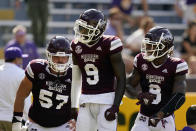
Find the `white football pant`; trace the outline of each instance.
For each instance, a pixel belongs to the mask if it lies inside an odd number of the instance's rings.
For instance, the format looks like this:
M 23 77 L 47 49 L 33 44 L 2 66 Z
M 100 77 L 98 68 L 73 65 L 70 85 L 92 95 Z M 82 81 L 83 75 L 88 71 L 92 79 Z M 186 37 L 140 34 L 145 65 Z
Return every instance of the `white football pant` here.
M 73 131 L 69 128 L 69 124 L 66 123 L 62 125 L 57 127 L 47 128 L 41 126 L 36 123 L 30 122 L 29 121 L 28 131 Z
M 132 127 L 131 131 L 175 131 L 175 122 L 173 116 L 171 115 L 165 118 L 160 121 L 159 122 L 156 127 L 148 126 L 148 123 L 149 117 L 145 116 L 140 113 L 138 113 L 138 114 L 133 127 Z
M 109 131 L 116 131 L 117 129 L 117 120 L 109 121 L 106 120 L 104 116 L 105 111 L 113 105 L 104 104 L 86 103 L 80 106 L 77 120 L 76 125 L 76 131 Z

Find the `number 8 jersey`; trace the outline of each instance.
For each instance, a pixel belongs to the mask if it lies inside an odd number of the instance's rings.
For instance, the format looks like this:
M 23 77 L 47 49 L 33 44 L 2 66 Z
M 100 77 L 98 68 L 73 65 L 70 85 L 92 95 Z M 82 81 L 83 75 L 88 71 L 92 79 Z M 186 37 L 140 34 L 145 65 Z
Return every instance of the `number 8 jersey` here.
M 178 58 L 170 57 L 167 59 L 165 63 L 159 66 L 154 65 L 152 62 L 148 62 L 147 60 L 143 59 L 143 54 L 141 53 L 135 57 L 134 62 L 134 68 L 139 72 L 141 77 L 140 83 L 141 89 L 142 87 L 142 92 L 149 92 L 156 95 L 156 97 L 150 105 L 143 105 L 142 103 L 140 111 L 143 115 L 150 116 L 158 112 L 171 98 L 174 82 L 174 78 L 179 75 L 183 75 L 187 73 L 188 72 L 188 68 L 187 63 L 183 60 Z
M 71 100 L 70 95 L 71 91 L 71 87 L 72 71 L 71 67 L 68 68 L 64 75 L 61 75 L 57 77 L 56 75 L 51 73 L 47 61 L 42 59 L 37 59 L 32 61 L 28 64 L 28 65 L 25 72 L 26 76 L 32 83 L 33 104 L 30 108 L 29 113 L 29 117 L 36 123 L 44 127 L 56 127 L 64 124 L 72 118 L 70 118 L 71 104 Z
M 73 57 L 74 56 L 81 71 L 82 77 L 82 94 L 80 98 L 80 104 L 83 103 L 91 103 L 108 104 L 112 104 L 114 99 L 114 83 L 115 77 L 114 73 L 110 59 L 110 55 L 120 52 L 121 52 L 122 48 L 122 44 L 120 39 L 116 37 L 112 36 L 102 36 L 98 42 L 90 47 L 87 45 L 79 42 L 75 43 L 74 40 L 71 45 L 72 53 Z

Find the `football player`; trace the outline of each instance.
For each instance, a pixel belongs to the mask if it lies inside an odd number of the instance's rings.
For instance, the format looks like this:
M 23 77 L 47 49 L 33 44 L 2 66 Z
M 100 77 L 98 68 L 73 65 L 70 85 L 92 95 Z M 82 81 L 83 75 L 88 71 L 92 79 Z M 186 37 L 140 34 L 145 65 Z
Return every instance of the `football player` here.
M 75 34 L 75 38 L 71 45 L 73 62 L 72 79 L 72 87 L 71 94 L 72 106 L 72 110 L 73 116 L 77 110 L 79 104 L 80 106 L 76 126 L 76 131 L 97 131 L 97 129 L 100 131 L 115 131 L 117 127 L 117 122 L 116 117 L 119 110 L 119 106 L 124 93 L 125 87 L 126 78 L 125 73 L 125 66 L 123 62 L 121 54 L 122 48 L 122 43 L 120 39 L 114 36 L 104 36 L 103 33 L 105 29 L 106 25 L 106 20 L 102 12 L 95 9 L 88 9 L 80 15 L 79 19 L 76 20 L 74 27 Z M 115 89 L 114 84 L 115 78 L 117 82 Z M 79 99 L 80 91 L 81 92 L 80 101 Z
M 158 26 L 150 29 L 145 36 L 142 44 L 141 53 L 136 56 L 134 60 L 134 69 L 131 75 L 128 77 L 127 82 L 126 90 L 130 92 L 132 87 L 136 87 L 140 83 L 142 91 L 138 96 L 139 102 L 136 104 L 141 104 L 140 111 L 136 118 L 135 123 L 131 131 L 175 131 L 175 123 L 173 115 L 174 111 L 175 111 L 181 107 L 185 101 L 186 75 L 188 68 L 187 63 L 183 60 L 178 58 L 172 57 L 170 55 L 173 51 L 174 46 L 173 42 L 174 38 L 170 31 L 166 28 Z
M 43 59 L 36 59 L 31 61 L 28 65 L 25 72 L 26 76 L 22 81 L 16 96 L 14 107 L 14 113 L 13 120 L 12 131 L 20 131 L 21 127 L 21 119 L 23 114 L 24 102 L 25 98 L 32 92 L 33 98 L 33 103 L 29 110 L 29 119 L 30 123 L 28 129 L 28 130 L 32 131 L 72 131 L 70 125 L 75 123 L 71 118 L 70 112 L 71 110 L 71 100 L 70 96 L 71 92 L 72 68 L 70 67 L 70 63 L 69 61 L 71 53 L 70 48 L 70 41 L 64 37 L 60 36 L 54 36 L 49 42 L 48 46 L 46 50 L 47 60 Z

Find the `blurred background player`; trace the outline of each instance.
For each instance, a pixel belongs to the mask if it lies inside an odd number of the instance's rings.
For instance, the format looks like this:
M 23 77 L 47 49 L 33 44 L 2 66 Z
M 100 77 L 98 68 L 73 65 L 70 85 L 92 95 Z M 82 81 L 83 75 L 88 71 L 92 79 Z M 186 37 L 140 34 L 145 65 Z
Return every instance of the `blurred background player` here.
M 13 108 L 14 102 L 19 85 L 23 78 L 24 78 L 25 74 L 24 70 L 22 68 L 22 59 L 24 56 L 23 57 L 22 52 L 19 48 L 15 47 L 9 47 L 11 48 L 7 48 L 4 53 L 5 58 L 5 62 L 4 64 L 0 66 L 0 110 L 0 131 L 10 131 L 12 130 L 12 126 Z M 24 116 L 23 120 L 24 119 L 28 120 L 28 111 L 31 104 L 31 100 L 29 96 L 25 101 Z
M 133 69 L 133 61 L 135 56 L 140 52 L 141 48 L 142 40 L 144 39 L 145 35 L 149 30 L 150 29 L 153 27 L 154 27 L 154 20 L 150 17 L 147 16 L 143 17 L 140 23 L 140 27 L 137 30 L 130 34 L 126 40 L 126 44 L 124 46 L 123 54 L 123 58 L 125 65 L 126 73 L 129 74 Z
M 145 36 L 142 45 L 141 49 L 141 53 L 136 56 L 134 60 L 134 69 L 132 73 L 127 80 L 127 90 L 131 90 L 131 87 L 136 87 L 140 83 L 142 91 L 138 96 L 139 101 L 137 104 L 141 104 L 140 111 L 135 121 L 135 123 L 131 131 L 150 131 L 154 130 L 161 131 L 175 131 L 175 122 L 173 117 L 173 113 L 182 106 L 185 101 L 186 76 L 188 69 L 187 63 L 184 60 L 170 56 L 174 48 L 173 41 L 174 40 L 173 36 L 167 28 L 157 26 L 150 29 Z
M 75 38 L 71 45 L 73 61 L 73 72 L 71 96 L 72 104 L 72 110 L 77 111 L 78 105 L 80 105 L 79 111 L 77 119 L 76 130 L 79 131 L 97 131 L 97 129 L 100 131 L 112 131 L 117 130 L 117 114 L 119 110 L 120 103 L 124 93 L 125 87 L 125 67 L 121 56 L 122 44 L 120 39 L 114 36 L 104 36 L 103 33 L 105 29 L 106 24 L 106 20 L 102 12 L 98 10 L 94 9 L 89 9 L 82 13 L 75 23 L 74 29 L 75 33 Z M 114 81 L 116 77 L 117 83 L 116 89 L 114 87 Z M 81 81 L 82 83 L 82 93 L 81 90 Z M 80 101 L 79 99 L 79 95 L 81 92 Z
M 31 31 L 33 35 L 33 39 L 35 43 L 39 46 L 44 47 L 44 45 L 46 42 L 46 36 L 48 32 L 48 25 L 49 10 L 48 6 L 49 4 L 48 0 L 24 0 L 27 6 L 27 14 L 29 18 L 31 21 Z M 17 9 L 21 8 L 22 6 L 21 0 L 15 0 L 15 4 Z
M 25 73 L 25 77 L 22 81 L 18 90 L 14 106 L 14 113 L 13 120 L 12 131 L 19 131 L 21 127 L 21 117 L 23 113 L 24 100 L 29 94 L 32 90 L 33 98 L 33 103 L 29 111 L 29 118 L 30 124 L 27 130 L 51 131 L 72 131 L 70 125 L 74 124 L 74 121 L 71 120 L 70 112 L 71 110 L 71 98 L 70 96 L 71 92 L 71 88 L 72 70 L 69 63 L 70 55 L 70 41 L 64 37 L 60 36 L 55 36 L 50 40 L 46 50 L 47 60 L 41 59 L 36 59 L 30 62 L 27 67 Z
M 17 47 L 21 49 L 23 54 L 25 54 L 29 56 L 25 58 L 23 58 L 23 69 L 25 69 L 28 64 L 31 60 L 36 59 L 40 56 L 39 55 L 37 51 L 36 45 L 32 42 L 28 40 L 27 41 L 26 34 L 26 29 L 25 27 L 21 25 L 17 25 L 17 26 L 13 28 L 12 32 L 14 36 L 14 38 L 8 42 L 5 48 L 5 50 L 10 47 Z
M 192 21 L 194 21 L 196 18 L 196 0 L 175 0 L 174 9 L 175 9 L 178 16 L 182 17 L 183 21 L 188 24 Z
M 123 29 L 121 22 L 122 24 L 122 16 L 119 9 L 117 8 L 111 8 L 109 11 L 107 23 L 106 28 L 104 32 L 104 35 L 111 35 L 119 37 L 121 40 L 121 42 L 124 38 L 123 37 L 124 34 Z

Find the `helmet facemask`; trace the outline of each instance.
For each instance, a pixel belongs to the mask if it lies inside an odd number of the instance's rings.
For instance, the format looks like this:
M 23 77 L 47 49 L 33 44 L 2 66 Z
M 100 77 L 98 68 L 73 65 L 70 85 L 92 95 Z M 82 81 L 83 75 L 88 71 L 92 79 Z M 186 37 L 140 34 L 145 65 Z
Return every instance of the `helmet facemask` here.
M 101 34 L 100 34 L 101 32 L 99 28 L 99 23 L 100 25 L 101 21 L 100 19 L 98 23 L 96 26 L 96 27 L 91 26 L 93 25 L 88 25 L 87 22 L 81 19 L 77 19 L 79 20 L 76 20 L 74 27 L 75 35 L 75 40 L 87 45 L 89 45 L 90 42 L 98 40 L 103 33 Z
M 173 51 L 174 47 L 173 46 L 168 49 L 166 49 L 167 47 L 162 43 L 163 39 L 163 37 L 164 33 L 162 33 L 160 38 L 158 42 L 152 41 L 148 38 L 145 38 L 142 43 L 141 50 L 141 51 L 144 55 L 143 58 L 149 61 L 152 61 L 165 55 L 168 54 Z
M 70 64 L 70 56 L 72 55 L 64 52 L 62 52 L 50 53 L 47 49 L 46 53 L 48 60 L 48 61 L 50 68 L 56 72 L 60 73 L 65 72 L 66 72 L 66 71 L 68 68 Z M 53 58 L 54 56 L 63 57 L 68 56 L 68 61 L 65 63 L 64 64 L 58 63 L 53 62 Z

